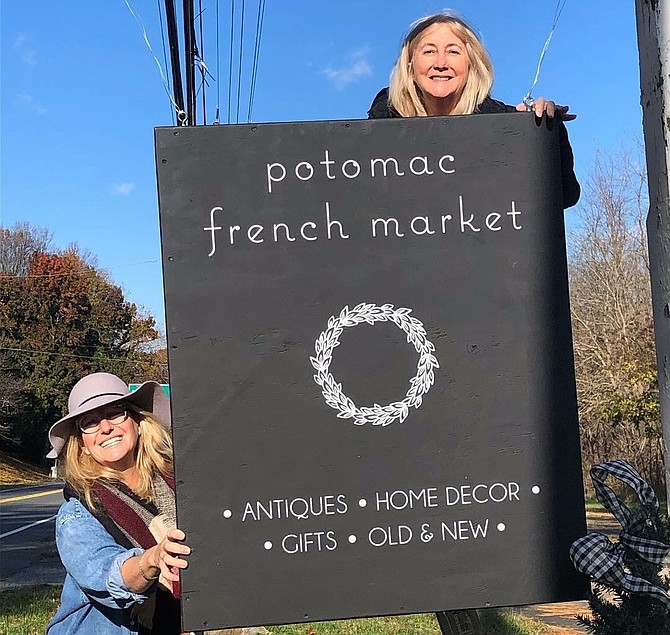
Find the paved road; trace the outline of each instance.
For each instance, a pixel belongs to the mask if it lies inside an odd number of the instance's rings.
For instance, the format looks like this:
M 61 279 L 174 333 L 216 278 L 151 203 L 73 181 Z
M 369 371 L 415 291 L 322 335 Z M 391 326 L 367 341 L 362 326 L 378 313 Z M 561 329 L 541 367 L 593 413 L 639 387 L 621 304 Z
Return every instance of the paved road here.
M 17 586 L 40 584 L 61 584 L 64 577 L 64 571 L 55 548 L 54 533 L 54 517 L 62 501 L 62 485 L 56 482 L 43 485 L 10 487 L 0 490 L 0 590 Z

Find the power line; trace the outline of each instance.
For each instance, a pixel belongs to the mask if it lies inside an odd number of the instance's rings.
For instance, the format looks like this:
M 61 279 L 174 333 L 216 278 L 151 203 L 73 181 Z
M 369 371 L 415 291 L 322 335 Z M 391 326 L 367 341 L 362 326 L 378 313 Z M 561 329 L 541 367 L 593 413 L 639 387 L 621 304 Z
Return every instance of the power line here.
M 179 110 L 179 106 L 171 94 L 168 82 L 159 60 L 154 52 L 146 31 L 146 29 L 140 16 L 134 11 L 129 2 L 129 0 L 125 0 L 126 6 L 131 14 L 135 19 L 142 33 L 145 42 L 158 68 L 164 88 L 175 109 Z
M 207 94 L 206 88 L 209 87 L 208 76 L 216 81 L 216 79 L 211 73 L 207 65 L 204 60 L 204 33 L 203 16 L 206 9 L 202 7 L 202 0 L 199 0 L 199 12 L 194 18 L 194 29 L 193 33 L 194 51 L 194 64 L 196 64 L 201 78 L 196 92 L 196 96 L 202 92 L 202 124 L 207 125 L 206 93 Z M 199 33 L 200 47 L 198 47 L 195 26 L 197 20 L 199 27 Z
M 194 17 L 193 0 L 183 0 L 183 31 L 185 55 L 186 91 L 186 101 L 188 105 L 187 116 L 188 125 L 195 125 L 197 121 L 196 114 L 197 105 L 196 100 L 195 73 L 195 62 L 196 48 L 194 24 Z
M 265 4 L 265 0 L 259 0 L 257 18 L 255 40 L 254 55 L 252 67 L 251 85 L 250 92 L 247 122 L 251 122 L 252 118 L 253 104 L 254 100 L 258 65 L 260 55 L 260 51 Z
M 235 8 L 235 0 L 231 0 L 231 11 L 230 34 L 230 44 L 229 67 L 228 96 L 228 104 L 227 123 L 231 124 L 231 114 L 232 92 L 233 57 L 234 47 L 234 30 Z
M 217 85 L 217 96 L 214 121 L 213 123 L 218 124 L 220 123 L 220 107 L 221 85 L 220 78 L 221 80 L 220 69 L 220 30 L 219 26 L 220 8 L 220 4 L 219 0 L 216 0 L 216 76 L 215 80 Z
M 538 81 L 543 62 L 562 12 L 567 0 L 557 0 L 552 26 L 539 57 L 536 73 L 531 86 L 524 97 L 523 101 L 529 109 L 532 105 L 532 92 Z
M 238 63 L 237 95 L 236 123 L 239 123 L 240 97 L 241 97 L 241 82 L 243 58 L 244 27 L 245 7 L 245 0 L 242 1 L 240 33 Z
M 177 110 L 177 121 L 180 125 L 185 123 L 184 99 L 181 73 L 179 49 L 179 41 L 174 0 L 164 0 L 170 55 L 173 83 L 173 92 Z
M 167 51 L 166 46 L 164 29 L 162 12 L 160 2 L 160 0 L 156 0 L 160 26 L 161 38 L 163 54 L 163 59 L 166 70 L 168 68 Z M 176 112 L 171 108 L 171 115 L 173 126 L 176 122 Z M 171 92 L 168 79 L 167 82 Z
M 204 45 L 203 22 L 203 13 L 202 0 L 199 0 L 199 13 L 198 17 L 200 33 L 200 43 L 199 54 L 201 78 L 203 125 L 207 125 L 206 100 L 206 92 L 205 88 L 206 84 L 206 78 L 207 68 L 204 63 Z

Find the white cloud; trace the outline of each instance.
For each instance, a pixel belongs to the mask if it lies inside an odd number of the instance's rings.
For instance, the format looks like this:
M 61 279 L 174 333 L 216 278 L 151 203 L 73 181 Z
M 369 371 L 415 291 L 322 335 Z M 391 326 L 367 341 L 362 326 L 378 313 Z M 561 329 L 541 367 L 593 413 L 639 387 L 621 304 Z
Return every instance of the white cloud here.
M 334 85 L 337 89 L 342 89 L 364 77 L 371 76 L 373 68 L 367 58 L 369 52 L 366 46 L 349 55 L 350 64 L 341 68 L 325 68 L 322 72 Z
M 33 67 L 37 64 L 37 51 L 32 47 L 30 35 L 24 32 L 22 32 L 15 38 L 13 48 L 19 52 L 22 62 L 28 66 Z
M 128 197 L 133 191 L 135 187 L 135 184 L 131 182 L 125 182 L 123 183 L 118 183 L 113 185 L 112 188 L 113 193 L 119 196 Z
M 35 100 L 33 96 L 27 93 L 19 93 L 16 97 L 16 103 L 24 109 L 34 114 L 39 115 L 43 115 L 47 113 L 47 108 Z

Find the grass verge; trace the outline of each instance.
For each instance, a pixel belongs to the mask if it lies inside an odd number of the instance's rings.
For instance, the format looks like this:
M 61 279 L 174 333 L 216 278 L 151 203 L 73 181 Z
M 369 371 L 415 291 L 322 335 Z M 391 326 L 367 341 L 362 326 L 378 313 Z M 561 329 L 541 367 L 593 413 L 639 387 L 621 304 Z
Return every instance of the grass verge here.
M 440 635 L 440 630 L 434 614 L 422 614 L 376 618 L 275 626 L 267 628 L 272 635 Z M 55 613 L 59 605 L 60 587 L 54 586 L 38 586 L 18 589 L 7 590 L 0 592 L 0 634 L 5 635 L 42 635 L 48 622 Z M 493 610 L 486 610 L 481 612 L 482 621 L 486 635 L 542 635 L 546 629 L 544 625 L 518 615 L 500 613 Z
M 15 484 L 26 484 L 41 483 L 49 480 L 49 476 L 47 472 L 14 458 L 3 452 L 0 452 L 0 485 Z
M 484 630 L 487 635 L 543 635 L 547 630 L 546 626 L 539 622 L 530 619 L 518 614 L 506 613 L 493 610 L 487 610 L 479 612 Z
M 276 626 L 268 627 L 268 631 L 273 635 L 411 635 L 440 635 L 440 630 L 434 615 L 430 614 L 393 616 L 378 618 L 359 619 L 299 624 Z
M 587 511 L 603 512 L 606 511 L 603 505 L 597 499 L 593 498 L 587 498 L 585 502 L 585 506 Z
M 376 618 L 325 622 L 267 627 L 269 631 L 273 635 L 442 635 L 434 613 Z M 486 635 L 543 635 L 547 630 L 545 625 L 516 614 L 508 614 L 492 610 L 480 611 L 481 620 Z
M 58 608 L 61 588 L 57 586 L 44 586 L 40 586 L 0 591 L 0 634 L 5 635 L 43 635 L 47 624 Z

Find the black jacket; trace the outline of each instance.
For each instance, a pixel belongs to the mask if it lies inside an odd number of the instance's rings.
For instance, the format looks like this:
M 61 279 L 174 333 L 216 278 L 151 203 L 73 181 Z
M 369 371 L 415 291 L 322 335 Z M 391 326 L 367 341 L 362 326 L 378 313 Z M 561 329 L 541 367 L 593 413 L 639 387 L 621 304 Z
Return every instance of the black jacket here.
M 563 122 L 559 122 L 559 140 L 563 193 L 563 205 L 564 209 L 575 205 L 579 199 L 580 193 L 580 187 L 574 172 L 574 159 L 572 150 L 569 142 L 567 130 Z M 376 96 L 368 112 L 368 119 L 398 118 L 402 116 L 388 104 L 388 88 L 384 88 Z M 476 114 L 488 114 L 510 112 L 516 112 L 516 108 L 488 97 L 480 104 Z

